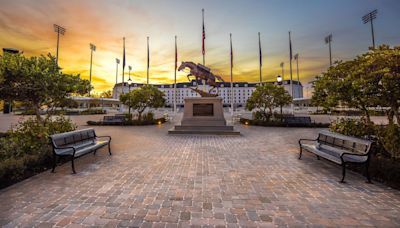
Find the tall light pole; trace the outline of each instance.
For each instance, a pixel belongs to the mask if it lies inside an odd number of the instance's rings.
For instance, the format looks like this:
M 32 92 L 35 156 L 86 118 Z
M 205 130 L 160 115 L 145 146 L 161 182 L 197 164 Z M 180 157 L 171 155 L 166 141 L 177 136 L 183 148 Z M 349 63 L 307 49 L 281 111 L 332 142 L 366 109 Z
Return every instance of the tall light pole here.
M 120 61 L 117 57 L 116 60 L 116 81 L 115 85 L 117 85 L 118 77 L 118 66 L 120 62 Z
M 328 44 L 329 48 L 329 52 L 330 66 L 332 66 L 332 61 L 331 46 L 332 38 L 332 34 L 329 34 L 329 35 L 325 37 L 325 43 Z
M 282 72 L 282 80 L 284 80 L 284 62 L 281 62 L 280 65 Z
M 90 86 L 92 86 L 92 66 L 93 52 L 96 51 L 96 46 L 94 44 L 90 43 L 91 54 L 90 63 Z M 91 89 L 90 87 L 89 94 L 89 98 L 91 95 Z
M 59 56 L 58 58 L 59 48 L 59 38 L 60 34 L 63 35 L 65 34 L 66 30 L 66 29 L 56 24 L 53 25 L 54 29 L 54 30 L 57 34 L 57 44 L 56 59 L 56 64 L 58 67 L 58 62 Z
M 377 15 L 377 11 L 376 9 L 372 11 L 363 16 L 362 19 L 363 23 L 365 24 L 369 22 L 370 22 L 371 27 L 372 39 L 373 49 L 375 49 L 375 37 L 374 33 L 373 20 L 376 19 Z

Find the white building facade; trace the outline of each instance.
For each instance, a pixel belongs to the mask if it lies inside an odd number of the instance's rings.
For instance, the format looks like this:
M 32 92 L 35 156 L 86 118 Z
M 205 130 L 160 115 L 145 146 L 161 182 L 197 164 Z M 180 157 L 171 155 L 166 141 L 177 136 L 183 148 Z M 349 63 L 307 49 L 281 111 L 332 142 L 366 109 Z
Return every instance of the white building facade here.
M 255 89 L 258 83 L 234 82 L 233 85 L 233 102 L 235 107 L 242 107 L 246 105 L 247 99 L 251 96 Z M 185 83 L 177 83 L 176 94 L 176 100 L 177 106 L 183 107 L 184 103 L 184 98 L 189 97 L 201 97 L 196 92 L 190 89 L 197 86 L 195 81 Z M 213 90 L 218 93 L 219 97 L 223 98 L 223 106 L 230 106 L 231 102 L 231 88 L 229 82 L 222 82 L 218 83 L 218 87 Z M 172 107 L 174 102 L 174 84 L 158 84 L 152 86 L 156 86 L 159 90 L 165 94 L 164 98 L 165 98 L 167 107 Z M 113 88 L 113 98 L 118 99 L 121 93 L 127 93 L 129 89 L 128 83 L 123 83 L 125 84 L 119 83 Z M 297 82 L 298 81 L 293 81 L 293 86 L 294 98 L 303 98 L 303 88 L 302 84 Z M 291 94 L 290 89 L 290 79 L 282 82 L 282 86 Z M 143 84 L 136 83 L 131 83 L 130 90 L 139 89 Z M 206 84 L 206 90 L 208 91 L 212 88 Z M 199 84 L 198 87 L 199 89 L 203 89 L 203 85 Z

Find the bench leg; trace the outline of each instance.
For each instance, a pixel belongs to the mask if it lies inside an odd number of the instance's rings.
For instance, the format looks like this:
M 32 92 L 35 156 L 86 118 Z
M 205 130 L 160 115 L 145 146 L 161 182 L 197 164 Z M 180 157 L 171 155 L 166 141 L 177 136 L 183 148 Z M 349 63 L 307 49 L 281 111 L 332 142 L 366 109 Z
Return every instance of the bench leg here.
M 72 156 L 71 162 L 73 174 L 77 174 L 76 173 L 74 165 L 74 156 Z
M 55 171 L 55 170 L 57 163 L 57 157 L 54 153 L 53 158 L 53 164 L 52 171 L 50 172 L 54 173 Z
M 346 166 L 345 162 L 342 162 L 342 178 L 340 182 L 341 183 L 345 183 L 344 179 L 345 179 L 346 170 Z
M 367 161 L 365 168 L 366 175 L 367 179 L 367 183 L 372 183 L 369 172 L 369 161 Z
M 97 150 L 98 149 L 94 150 L 94 154 L 92 155 L 96 155 Z
M 318 161 L 319 159 L 320 161 L 320 156 L 318 155 L 316 155 Z
M 109 153 L 109 155 L 112 155 L 110 146 L 110 142 L 108 145 Z
M 302 156 L 302 148 L 300 144 L 300 150 L 298 159 L 300 160 Z

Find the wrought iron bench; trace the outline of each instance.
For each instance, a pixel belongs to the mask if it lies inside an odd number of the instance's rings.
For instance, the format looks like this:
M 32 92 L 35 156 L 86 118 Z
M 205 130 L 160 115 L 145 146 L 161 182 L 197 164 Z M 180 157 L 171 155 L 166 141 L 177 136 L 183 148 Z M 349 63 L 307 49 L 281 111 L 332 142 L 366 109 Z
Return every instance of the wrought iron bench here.
M 53 148 L 53 164 L 52 173 L 55 169 L 57 164 L 57 159 L 61 156 L 67 156 L 71 157 L 71 161 L 72 169 L 73 173 L 75 173 L 74 163 L 74 159 L 82 156 L 91 152 L 95 155 L 98 149 L 108 145 L 109 156 L 111 153 L 110 145 L 111 141 L 111 136 L 97 136 L 94 129 L 91 128 L 87 129 L 79 130 L 57 134 L 51 135 L 50 138 Z M 105 138 L 107 139 L 100 139 Z
M 338 164 L 342 166 L 342 178 L 340 182 L 344 183 L 345 176 L 346 170 L 346 164 L 351 163 L 357 163 L 365 165 L 366 176 L 369 183 L 371 182 L 368 170 L 370 157 L 373 147 L 373 142 L 368 140 L 347 136 L 332 132 L 328 131 L 321 131 L 316 139 L 300 139 L 299 142 L 300 150 L 299 159 L 301 159 L 303 149 L 304 149 L 315 154 L 318 159 L 322 157 L 333 162 Z M 311 143 L 302 143 L 306 141 Z
M 107 124 L 112 123 L 120 123 L 122 124 L 125 120 L 125 115 L 117 115 L 113 116 L 104 116 L 103 119 L 103 123 Z

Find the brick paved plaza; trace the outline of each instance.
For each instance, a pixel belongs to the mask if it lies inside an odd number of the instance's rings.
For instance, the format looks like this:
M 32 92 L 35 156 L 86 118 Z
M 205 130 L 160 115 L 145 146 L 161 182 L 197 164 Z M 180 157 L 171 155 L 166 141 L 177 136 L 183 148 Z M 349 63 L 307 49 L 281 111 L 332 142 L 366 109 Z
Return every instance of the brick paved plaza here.
M 301 136 L 314 138 L 319 129 L 275 128 L 236 126 L 243 134 L 239 137 L 203 136 L 171 136 L 166 133 L 172 124 L 160 126 L 130 127 L 95 127 L 99 135 L 111 135 L 113 156 L 108 156 L 106 147 L 94 156 L 90 154 L 77 160 L 76 165 L 77 174 L 72 176 L 69 162 L 57 168 L 55 174 L 47 171 L 0 191 L 0 224 L 6 227 L 39 227 L 62 226 L 75 227 L 90 226 L 125 227 L 123 226 L 140 227 L 239 227 L 306 226 L 359 226 L 400 227 L 400 192 L 377 183 L 367 184 L 361 175 L 349 172 L 346 185 L 338 183 L 341 173 L 340 167 L 325 161 L 319 161 L 309 153 L 305 153 L 303 160 L 298 160 L 298 146 L 297 141 Z

